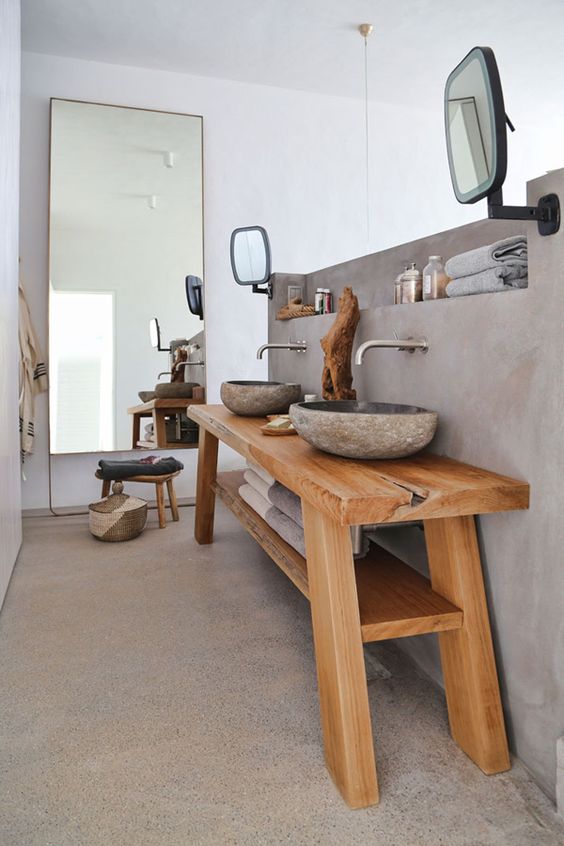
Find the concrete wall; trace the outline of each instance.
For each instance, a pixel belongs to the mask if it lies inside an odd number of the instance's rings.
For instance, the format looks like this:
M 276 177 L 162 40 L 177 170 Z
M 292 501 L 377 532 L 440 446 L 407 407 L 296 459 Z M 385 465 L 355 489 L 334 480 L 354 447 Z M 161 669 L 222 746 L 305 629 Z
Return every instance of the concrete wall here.
M 383 350 L 369 350 L 362 366 L 354 370 L 359 399 L 415 404 L 439 411 L 440 423 L 433 450 L 531 483 L 530 511 L 480 517 L 478 521 L 486 584 L 506 717 L 512 749 L 524 761 L 549 796 L 555 793 L 556 741 L 564 729 L 564 636 L 562 551 L 564 547 L 564 497 L 561 478 L 564 461 L 564 392 L 562 374 L 564 355 L 562 267 L 564 263 L 564 229 L 552 237 L 540 238 L 535 224 L 484 221 L 304 277 L 310 288 L 324 284 L 338 294 L 345 284 L 351 284 L 364 308 L 356 338 L 358 343 L 374 338 L 425 336 L 431 348 L 426 356 Z M 445 256 L 496 240 L 511 232 L 527 231 L 529 244 L 529 289 L 397 306 L 392 305 L 392 282 L 404 258 L 414 257 L 421 265 L 429 254 L 441 253 Z M 318 341 L 335 319 L 329 315 L 283 323 L 274 321 L 272 305 L 269 339 L 284 340 L 290 335 L 308 340 L 311 349 L 301 357 L 289 352 L 270 352 L 270 376 L 278 380 L 301 381 L 304 391 L 319 393 L 322 356 Z M 382 532 L 382 542 L 418 569 L 426 569 L 423 534 L 417 528 Z M 439 681 L 440 667 L 434 635 L 397 642 Z M 552 190 L 564 197 L 563 169 L 529 183 L 529 201 L 535 203 L 542 194 Z M 287 279 L 276 279 L 279 295 L 283 300 Z
M 0 605 L 1 607 L 21 541 L 21 509 L 18 415 L 18 216 L 20 45 L 20 13 L 18 0 L 0 0 L 0 230 L 2 241 L 0 252 L 0 433 L 0 477 L 2 481 L 0 488 Z

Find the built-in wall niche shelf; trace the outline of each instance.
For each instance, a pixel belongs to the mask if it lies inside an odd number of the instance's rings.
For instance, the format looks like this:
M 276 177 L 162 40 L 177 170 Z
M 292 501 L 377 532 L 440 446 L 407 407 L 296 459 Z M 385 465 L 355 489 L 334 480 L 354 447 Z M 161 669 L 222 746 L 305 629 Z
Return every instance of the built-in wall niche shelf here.
M 508 305 L 518 297 L 526 297 L 529 288 L 516 288 L 505 291 L 483 293 L 463 296 L 442 298 L 438 299 L 399 304 L 389 303 L 360 308 L 361 315 L 367 312 L 375 312 L 393 309 L 395 315 L 399 309 L 400 313 L 412 314 L 414 309 L 418 309 L 422 313 L 429 313 L 436 309 L 447 308 L 470 308 L 472 304 L 482 307 L 493 301 L 498 305 L 502 301 L 506 300 Z M 300 320 L 323 319 L 329 321 L 335 318 L 336 312 L 331 313 L 302 316 Z M 284 324 L 291 320 L 277 320 L 276 322 Z

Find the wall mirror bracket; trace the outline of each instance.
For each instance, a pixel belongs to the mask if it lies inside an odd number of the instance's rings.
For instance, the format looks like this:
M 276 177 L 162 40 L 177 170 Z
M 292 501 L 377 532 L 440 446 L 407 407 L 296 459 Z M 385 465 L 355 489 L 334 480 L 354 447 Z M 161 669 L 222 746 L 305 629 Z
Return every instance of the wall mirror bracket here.
M 447 151 L 450 171 L 454 192 L 458 201 L 465 204 L 487 198 L 489 219 L 537 220 L 540 235 L 551 235 L 558 231 L 560 224 L 560 207 L 558 195 L 550 194 L 541 197 L 537 206 L 503 206 L 502 187 L 505 180 L 507 167 L 507 126 L 514 129 L 506 114 L 501 83 L 495 56 L 491 48 L 478 46 L 471 50 L 449 75 L 445 86 L 444 109 Z
M 493 219 L 534 220 L 538 221 L 538 230 L 540 235 L 545 236 L 556 233 L 560 225 L 560 205 L 558 196 L 554 192 L 541 197 L 537 206 L 504 206 L 501 188 L 496 192 L 488 196 L 488 218 Z

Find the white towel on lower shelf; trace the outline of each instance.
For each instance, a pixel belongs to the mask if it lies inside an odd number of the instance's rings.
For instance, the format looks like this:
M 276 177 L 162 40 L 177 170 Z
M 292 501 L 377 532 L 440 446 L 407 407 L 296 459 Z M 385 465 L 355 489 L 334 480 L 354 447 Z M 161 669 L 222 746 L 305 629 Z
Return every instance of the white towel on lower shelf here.
M 300 497 L 278 482 L 273 480 L 272 484 L 268 484 L 263 477 L 258 475 L 255 470 L 249 468 L 244 474 L 245 481 L 253 487 L 266 499 L 283 513 L 303 528 L 303 519 L 301 501 Z
M 247 467 L 251 470 L 263 480 L 266 484 L 271 485 L 275 484 L 275 479 L 263 468 L 256 464 L 250 461 L 247 461 Z
M 303 556 L 305 557 L 305 542 L 303 529 L 296 523 L 267 500 L 250 484 L 244 484 L 239 489 L 239 494 L 244 501 L 285 541 Z

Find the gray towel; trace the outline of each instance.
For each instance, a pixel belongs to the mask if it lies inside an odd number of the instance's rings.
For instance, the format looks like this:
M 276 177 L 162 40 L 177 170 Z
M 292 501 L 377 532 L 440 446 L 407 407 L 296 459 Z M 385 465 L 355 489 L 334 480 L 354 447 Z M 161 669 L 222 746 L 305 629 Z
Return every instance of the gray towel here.
M 284 540 L 305 558 L 305 547 L 304 532 L 302 528 L 267 500 L 250 484 L 244 484 L 239 489 L 239 494 L 244 501 Z
M 254 466 L 248 469 L 244 474 L 245 481 L 253 487 L 266 499 L 296 523 L 303 528 L 303 520 L 301 502 L 301 498 L 291 491 L 279 482 L 272 480 L 272 484 L 268 484 L 264 477 L 258 475 Z
M 526 275 L 519 278 L 510 280 L 506 277 L 500 277 L 498 273 L 498 268 L 491 268 L 480 273 L 460 277 L 449 282 L 446 288 L 446 293 L 448 297 L 453 297 L 515 290 L 519 288 L 526 288 L 528 285 L 528 278 Z
M 446 262 L 445 269 L 447 274 L 453 279 L 477 274 L 489 269 L 496 268 L 503 271 L 500 275 L 505 278 L 518 279 L 527 274 L 528 255 L 527 246 L 527 240 L 525 236 L 512 236 L 490 245 L 479 248 L 454 256 Z
M 125 480 L 129 477 L 138 475 L 151 476 L 157 476 L 172 473 L 183 469 L 184 465 L 173 457 L 162 458 L 162 459 L 155 463 L 147 463 L 137 460 L 125 460 L 121 461 L 103 460 L 99 460 L 99 477 L 105 480 Z

